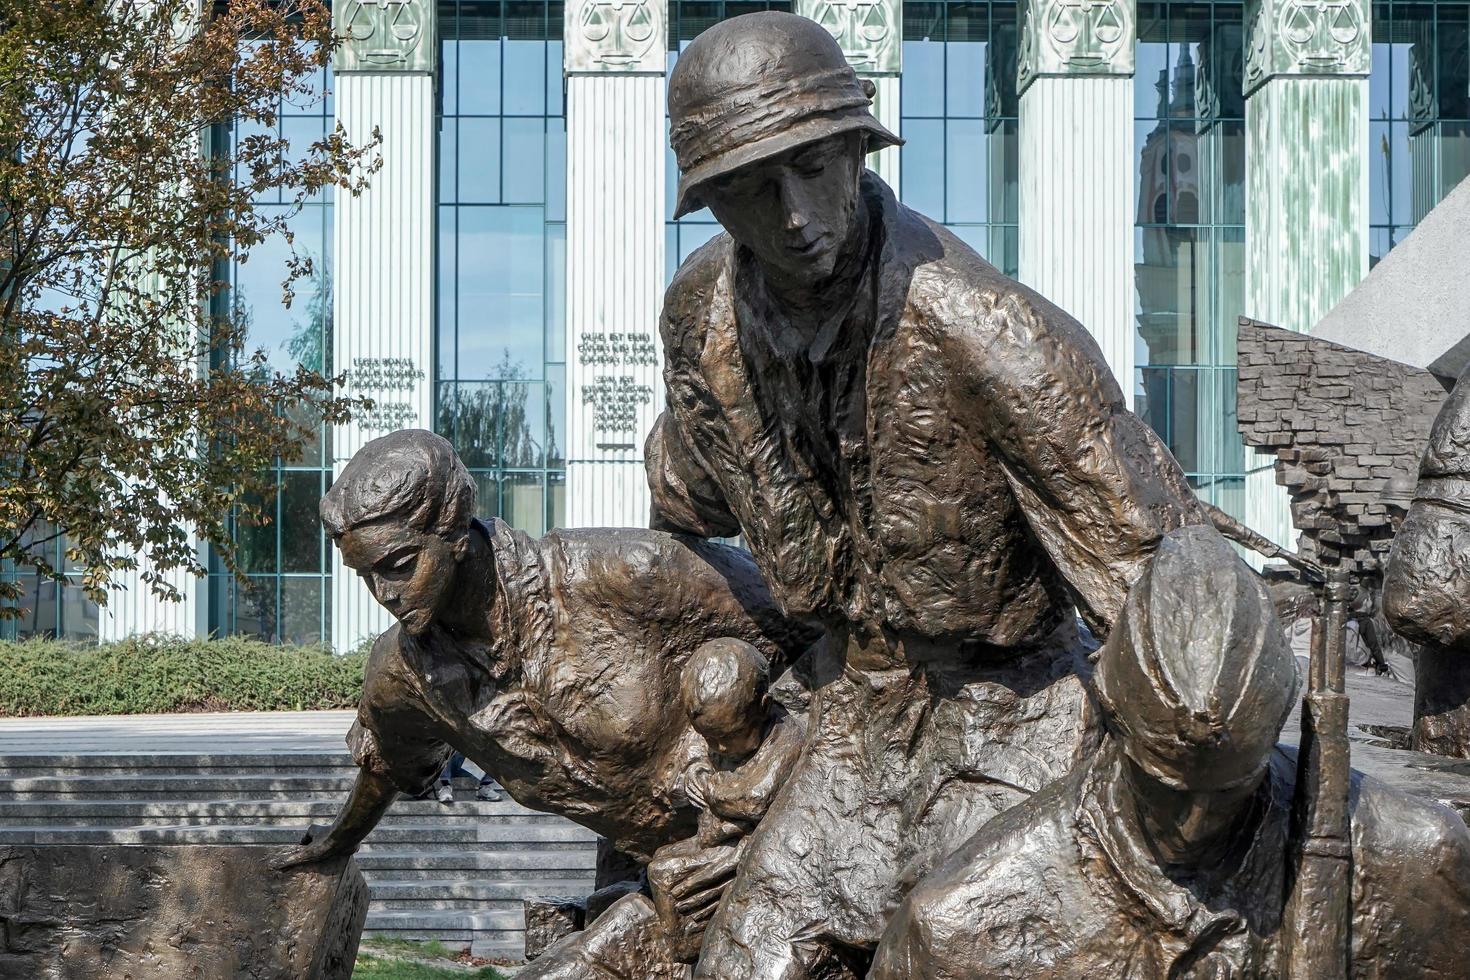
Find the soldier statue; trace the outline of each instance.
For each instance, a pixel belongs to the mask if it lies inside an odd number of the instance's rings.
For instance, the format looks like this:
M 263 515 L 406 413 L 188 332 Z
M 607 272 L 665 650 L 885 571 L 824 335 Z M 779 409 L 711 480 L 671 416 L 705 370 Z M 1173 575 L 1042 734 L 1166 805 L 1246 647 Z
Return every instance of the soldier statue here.
M 705 30 L 681 55 L 669 80 L 670 137 L 680 171 L 676 215 L 708 207 L 726 230 L 682 263 L 667 293 L 661 320 L 668 405 L 646 444 L 653 526 L 694 536 L 742 536 L 783 612 L 824 629 L 806 748 L 750 840 L 706 935 L 695 977 L 713 980 L 862 976 L 902 888 L 992 818 L 1067 772 L 1095 737 L 1076 669 L 1089 644 L 1077 621 L 1104 635 L 1162 535 L 1181 526 L 1208 523 L 1177 464 L 1152 431 L 1130 412 L 1092 337 L 1072 317 L 991 266 L 946 229 L 905 207 L 864 163 L 867 154 L 900 141 L 870 114 L 872 87 L 858 79 L 831 36 L 814 21 L 781 12 L 735 17 Z
M 1101 649 L 1094 680 L 1108 730 L 1103 749 L 1061 780 L 991 823 L 917 885 L 898 909 L 879 949 L 871 980 L 1156 980 L 1327 976 L 1311 960 L 1330 953 L 1294 926 L 1290 891 L 1302 850 L 1292 812 L 1299 791 L 1295 758 L 1274 744 L 1296 698 L 1296 667 L 1262 583 L 1218 538 L 1191 527 L 1171 534 L 1129 596 L 1121 621 Z M 1470 977 L 1462 939 L 1470 928 L 1470 832 L 1457 814 L 1443 806 L 1405 796 L 1354 772 L 1348 797 L 1352 817 L 1349 976 L 1385 980 Z

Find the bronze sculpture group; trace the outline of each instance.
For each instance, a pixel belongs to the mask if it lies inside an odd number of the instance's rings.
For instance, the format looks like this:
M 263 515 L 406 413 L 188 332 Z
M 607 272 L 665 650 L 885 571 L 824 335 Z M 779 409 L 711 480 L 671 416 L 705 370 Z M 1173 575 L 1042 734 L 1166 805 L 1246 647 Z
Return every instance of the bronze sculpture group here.
M 423 431 L 398 432 L 365 446 L 331 488 L 321 514 L 343 557 L 399 622 L 375 644 L 352 744 L 360 777 L 334 828 L 282 859 L 287 866 L 352 851 L 401 791 L 421 791 L 454 746 L 495 776 L 519 803 L 563 814 L 602 834 L 646 868 L 638 887 L 520 973 L 521 978 L 771 980 L 933 977 L 1314 977 L 1312 962 L 1350 961 L 1354 977 L 1470 976 L 1457 944 L 1470 917 L 1470 834 L 1454 815 L 1359 780 L 1350 786 L 1352 903 L 1345 947 L 1319 955 L 1292 901 L 1298 834 L 1296 767 L 1274 744 L 1297 693 L 1296 669 L 1263 588 L 1214 530 L 1169 451 L 1129 410 L 1094 341 L 1074 319 L 998 271 L 940 226 L 903 206 L 862 161 L 896 139 L 869 114 L 870 95 L 823 27 L 793 14 L 739 16 L 708 29 L 683 52 L 669 81 L 670 136 L 681 173 L 677 211 L 707 206 L 726 229 L 679 268 L 661 315 L 668 403 L 646 445 L 652 530 L 554 532 L 539 541 L 473 517 L 473 484 L 446 441 Z M 740 535 L 747 552 L 706 540 Z

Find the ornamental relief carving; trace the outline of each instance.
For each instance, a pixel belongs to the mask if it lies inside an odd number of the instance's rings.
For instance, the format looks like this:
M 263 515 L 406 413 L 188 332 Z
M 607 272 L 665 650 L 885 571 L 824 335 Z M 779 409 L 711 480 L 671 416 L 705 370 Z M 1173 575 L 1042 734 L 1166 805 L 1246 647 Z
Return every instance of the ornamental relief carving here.
M 1023 91 L 1035 77 L 1046 75 L 1130 75 L 1134 69 L 1134 43 L 1136 36 L 1134 4 L 1127 0 L 1023 0 L 1021 14 L 1021 39 L 1018 57 L 1018 86 Z
M 1271 77 L 1282 75 L 1309 76 L 1358 76 L 1368 74 L 1371 60 L 1371 39 L 1367 0 L 1257 0 L 1248 8 L 1249 38 L 1247 47 L 1246 86 L 1248 93 Z
M 898 74 L 902 71 L 901 0 L 797 0 L 795 12 L 818 22 L 837 40 L 847 59 L 854 69 L 863 74 Z
M 334 54 L 334 71 L 432 71 L 434 67 L 435 5 L 429 0 L 347 0 L 336 5 L 334 11 L 334 31 L 342 41 Z
M 569 0 L 565 7 L 564 48 L 564 67 L 567 72 L 648 72 L 662 74 L 666 68 L 667 30 L 667 0 Z

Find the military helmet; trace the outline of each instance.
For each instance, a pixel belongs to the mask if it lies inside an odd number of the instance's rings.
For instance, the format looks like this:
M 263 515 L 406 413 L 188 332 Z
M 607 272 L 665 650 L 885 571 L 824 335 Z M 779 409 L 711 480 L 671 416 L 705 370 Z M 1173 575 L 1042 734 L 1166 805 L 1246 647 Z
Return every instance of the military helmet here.
M 681 172 L 675 218 L 702 207 L 698 190 L 705 182 L 751 163 L 839 133 L 866 131 L 869 152 L 903 142 L 874 119 L 869 109 L 874 90 L 871 82 L 859 80 L 832 35 L 813 20 L 784 12 L 760 12 L 735 17 L 712 26 L 697 37 L 679 57 L 669 80 L 670 141 Z
M 1161 782 L 1182 790 L 1211 791 L 1241 786 L 1258 777 L 1268 763 L 1271 750 L 1294 703 L 1298 686 L 1297 670 L 1263 583 L 1214 530 L 1191 526 L 1168 534 L 1129 594 L 1122 614 L 1099 654 L 1093 687 L 1111 730 L 1130 759 Z

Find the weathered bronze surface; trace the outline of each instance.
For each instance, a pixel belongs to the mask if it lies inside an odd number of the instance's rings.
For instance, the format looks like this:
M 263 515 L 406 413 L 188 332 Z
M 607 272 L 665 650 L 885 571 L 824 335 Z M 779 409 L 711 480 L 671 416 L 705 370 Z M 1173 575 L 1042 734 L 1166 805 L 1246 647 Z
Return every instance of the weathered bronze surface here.
M 1390 553 L 1384 592 L 1385 612 L 1395 631 L 1422 644 L 1417 657 L 1414 749 L 1470 759 L 1470 384 L 1463 375 L 1435 419 L 1422 461 L 1414 499 Z
M 1470 976 L 1461 938 L 1470 926 L 1470 832 L 1449 808 L 1410 799 L 1364 777 L 1303 787 L 1295 759 L 1274 744 L 1292 704 L 1296 671 L 1261 584 L 1220 542 L 1190 529 L 1174 534 L 1131 594 L 1121 622 L 1100 652 L 1096 685 L 1108 729 L 1102 750 L 1059 781 L 991 823 L 918 884 L 892 919 L 870 976 L 875 980 L 986 978 L 1413 978 Z M 1329 803 L 1337 792 L 1351 812 L 1351 839 L 1338 855 L 1292 811 L 1298 802 Z M 1309 864 L 1327 858 L 1349 872 L 1329 891 L 1302 895 Z
M 265 845 L 77 845 L 17 846 L 0 847 L 0 978 L 7 980 L 122 980 L 126 978 L 200 978 L 204 980 L 349 980 L 368 909 L 368 888 L 354 862 L 347 857 L 283 874 L 272 873 L 267 863 L 277 848 Z
M 774 607 L 747 555 L 734 548 L 653 531 L 557 531 L 537 541 L 502 524 L 474 519 L 474 483 L 446 440 L 423 430 L 403 430 L 370 442 L 351 461 L 322 503 L 323 519 L 347 562 L 400 622 L 376 641 L 367 666 L 363 697 L 349 741 L 360 768 L 355 788 L 330 832 L 282 858 L 283 867 L 354 850 L 401 791 L 415 795 L 433 783 L 453 746 L 493 776 L 520 804 L 569 817 L 611 839 L 620 849 L 646 862 L 659 846 L 695 833 L 698 813 L 683 795 L 678 781 L 703 742 L 681 711 L 678 694 L 683 662 L 706 640 L 727 637 L 752 643 L 780 671 L 802 652 L 813 633 L 791 625 Z
M 742 535 L 783 611 L 824 628 L 806 751 L 745 847 L 738 872 L 708 929 L 695 976 L 723 980 L 800 977 L 845 970 L 859 976 L 903 887 L 988 820 L 1066 772 L 1093 738 L 1076 670 L 1087 647 L 1074 622 L 1074 606 L 1095 631 L 1105 632 L 1160 535 L 1183 524 L 1207 524 L 1175 462 L 1150 430 L 1130 413 L 1094 342 L 1075 320 L 988 264 L 946 230 L 902 206 L 861 160 L 880 144 L 843 114 L 841 131 L 808 139 L 756 139 L 741 145 L 739 167 L 688 188 L 727 229 L 683 264 L 668 292 L 662 318 L 668 402 L 646 448 L 656 526 L 698 535 Z M 708 29 L 682 53 L 669 83 L 674 152 L 684 160 L 685 142 L 797 129 L 786 100 L 763 94 L 801 88 L 803 77 L 852 78 L 834 41 L 811 21 L 775 12 L 734 18 Z M 713 133 L 701 107 L 713 103 L 730 108 Z M 793 118 L 809 108 L 792 94 Z
M 471 519 L 473 485 L 443 439 L 415 431 L 373 442 L 350 463 L 323 504 L 323 518 L 343 554 L 400 622 L 376 644 L 353 743 L 363 772 L 333 831 L 286 857 L 285 865 L 353 849 L 394 796 L 427 785 L 452 743 L 498 778 L 519 802 L 571 816 L 646 864 L 645 873 L 582 931 L 560 938 L 521 975 L 526 980 L 834 980 L 1032 976 L 1158 978 L 1314 976 L 1379 976 L 1470 976 L 1452 952 L 1470 916 L 1470 836 L 1456 816 L 1348 775 L 1341 676 L 1315 668 L 1301 767 L 1273 746 L 1296 696 L 1296 670 L 1263 587 L 1219 536 L 1166 448 L 1130 411 L 1089 334 L 1068 315 L 996 270 L 943 228 L 902 206 L 862 160 L 894 138 L 871 118 L 863 88 L 823 27 L 790 14 L 737 16 L 705 31 L 681 54 L 669 85 L 671 137 L 682 170 L 679 210 L 707 205 L 727 230 L 684 262 L 667 294 L 661 323 L 668 399 L 645 450 L 656 531 L 556 532 L 539 541 Z M 751 555 L 698 539 L 740 535 Z M 1106 640 L 1089 696 L 1095 641 Z

